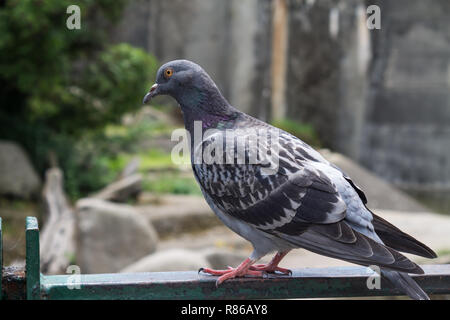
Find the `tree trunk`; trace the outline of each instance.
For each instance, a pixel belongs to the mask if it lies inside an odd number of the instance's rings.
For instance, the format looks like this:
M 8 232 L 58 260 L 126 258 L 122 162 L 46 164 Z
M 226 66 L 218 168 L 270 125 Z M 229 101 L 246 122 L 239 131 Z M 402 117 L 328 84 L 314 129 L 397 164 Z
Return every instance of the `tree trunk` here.
M 47 217 L 40 238 L 41 272 L 51 274 L 65 273 L 66 268 L 70 265 L 73 256 L 75 252 L 74 231 L 75 233 L 75 219 L 73 209 L 70 207 L 63 190 L 63 174 L 59 168 L 52 168 L 46 171 L 46 179 L 43 191 L 43 195 L 47 211 Z

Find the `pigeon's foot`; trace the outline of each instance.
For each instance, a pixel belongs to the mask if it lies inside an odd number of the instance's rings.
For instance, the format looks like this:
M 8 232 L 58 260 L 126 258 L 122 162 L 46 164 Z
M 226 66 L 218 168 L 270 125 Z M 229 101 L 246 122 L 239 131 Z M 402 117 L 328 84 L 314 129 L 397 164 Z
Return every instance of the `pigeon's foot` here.
M 216 270 L 208 268 L 202 268 L 198 271 L 213 275 L 217 275 L 221 277 L 219 277 L 216 282 L 216 287 L 218 286 L 226 280 L 238 277 L 243 277 L 247 275 L 261 277 L 266 273 L 264 271 L 256 270 L 251 270 L 251 266 L 255 261 L 248 258 L 243 262 L 236 268 L 232 268 L 230 267 L 226 270 Z
M 253 265 L 248 269 L 255 271 L 262 271 L 266 273 L 274 273 L 279 272 L 286 275 L 292 275 L 292 271 L 284 268 L 278 267 L 278 265 L 280 262 L 289 251 L 285 251 L 283 252 L 277 252 L 275 256 L 273 258 L 268 264 L 263 264 Z
M 226 280 L 231 279 L 238 277 L 243 277 L 247 275 L 259 277 L 263 277 L 264 273 L 263 271 L 257 271 L 246 269 L 248 270 L 239 270 L 239 268 L 231 268 L 226 271 L 228 272 L 224 274 L 219 277 L 216 282 L 216 287 L 217 287 Z
M 274 273 L 278 272 L 287 275 L 292 275 L 292 271 L 289 269 L 283 268 L 276 266 L 274 266 L 269 263 L 270 264 L 262 264 L 254 265 L 250 267 L 250 270 L 258 271 L 262 271 L 268 273 Z

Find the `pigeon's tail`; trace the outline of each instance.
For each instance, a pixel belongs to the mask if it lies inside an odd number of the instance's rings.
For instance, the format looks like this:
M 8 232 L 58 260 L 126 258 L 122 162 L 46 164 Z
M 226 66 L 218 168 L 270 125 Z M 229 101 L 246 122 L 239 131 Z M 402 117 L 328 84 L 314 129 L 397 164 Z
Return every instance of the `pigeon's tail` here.
M 420 288 L 418 284 L 406 273 L 394 271 L 390 271 L 382 270 L 381 272 L 383 276 L 387 278 L 390 282 L 394 284 L 396 288 L 407 294 L 411 298 L 417 300 L 430 300 L 429 296 L 424 292 L 422 288 Z
M 385 245 L 390 247 L 401 252 L 405 252 L 410 253 L 428 258 L 436 258 L 437 256 L 435 252 L 431 249 L 411 236 L 405 233 L 385 220 L 378 216 L 368 209 L 372 213 L 373 219 L 372 223 L 378 236 L 379 236 Z

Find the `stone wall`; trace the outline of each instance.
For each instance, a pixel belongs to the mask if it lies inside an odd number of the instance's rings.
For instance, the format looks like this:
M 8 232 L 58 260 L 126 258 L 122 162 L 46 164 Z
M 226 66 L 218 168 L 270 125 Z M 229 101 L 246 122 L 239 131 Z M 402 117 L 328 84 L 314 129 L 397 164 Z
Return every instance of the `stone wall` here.
M 444 0 L 418 1 L 397 0 L 380 3 L 382 14 L 382 28 L 373 39 L 375 53 L 371 78 L 371 95 L 368 105 L 368 110 L 364 128 L 364 139 L 361 144 L 361 159 L 364 164 L 378 174 L 398 185 L 408 189 L 420 189 L 424 190 L 450 188 L 450 21 L 448 15 L 450 11 L 450 2 Z
M 289 108 L 288 116 L 304 122 L 312 123 L 318 132 L 325 145 L 356 158 L 358 154 L 359 138 L 365 109 L 367 80 L 367 66 L 370 61 L 369 35 L 365 22 L 365 8 L 362 1 L 357 0 L 347 1 L 338 1 L 324 0 L 322 1 L 291 1 L 289 11 L 289 46 L 287 99 Z
M 157 0 L 139 0 L 131 3 L 125 12 L 122 22 L 114 33 L 113 37 L 115 41 L 126 41 L 143 48 L 152 53 L 163 63 L 175 59 L 188 59 L 198 63 L 208 72 L 231 103 L 243 110 L 264 118 L 267 110 L 270 96 L 266 89 L 270 84 L 270 22 L 271 14 L 270 1 L 264 0 L 248 0 L 244 1 L 236 0 L 225 1 L 221 0 L 192 0 L 188 1 L 180 0 L 163 1 Z
M 379 175 L 404 188 L 436 186 L 440 188 L 450 185 L 450 24 L 447 15 L 450 11 L 450 3 L 446 0 L 370 0 L 286 0 L 288 15 L 286 20 L 287 34 L 285 112 L 286 117 L 313 124 L 326 146 L 343 153 L 361 162 Z M 202 65 L 215 80 L 223 93 L 233 105 L 266 121 L 271 115 L 272 57 L 272 14 L 275 1 L 267 0 L 207 0 L 182 1 L 138 0 L 132 2 L 126 11 L 122 23 L 114 32 L 114 41 L 126 41 L 152 52 L 163 62 L 179 58 L 191 59 Z M 381 7 L 381 30 L 368 30 L 366 26 L 366 7 L 375 3 Z

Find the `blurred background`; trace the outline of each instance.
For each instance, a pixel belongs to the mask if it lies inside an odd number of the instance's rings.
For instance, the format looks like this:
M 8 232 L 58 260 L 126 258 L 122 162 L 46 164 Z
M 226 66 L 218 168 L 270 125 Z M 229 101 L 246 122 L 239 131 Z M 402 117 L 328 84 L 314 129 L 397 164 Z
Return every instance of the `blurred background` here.
M 237 264 L 250 253 L 250 245 L 222 226 L 205 203 L 189 166 L 177 166 L 171 162 L 171 131 L 182 126 L 181 114 L 174 100 L 163 97 L 155 99 L 152 106 L 141 106 L 142 98 L 153 83 L 159 65 L 173 59 L 189 59 L 199 64 L 209 73 L 230 103 L 239 109 L 292 133 L 315 147 L 350 175 L 367 193 L 371 209 L 433 248 L 441 257 L 434 261 L 412 258 L 419 263 L 450 263 L 450 2 L 443 0 L 314 0 L 179 0 L 77 1 L 3 0 L 0 5 L 0 215 L 3 219 L 5 264 L 24 264 L 24 216 L 38 216 L 41 228 L 41 271 L 45 273 L 64 273 L 69 264 L 79 265 L 82 273 L 134 271 L 194 270 L 208 266 L 219 268 Z M 286 257 L 282 264 L 289 267 L 342 265 L 346 263 L 298 250 Z M 65 22 L 72 15 L 65 10 L 74 3 L 80 7 L 80 29 L 69 30 Z M 379 7 L 379 29 L 369 28 L 376 12 L 367 10 L 371 4 Z

